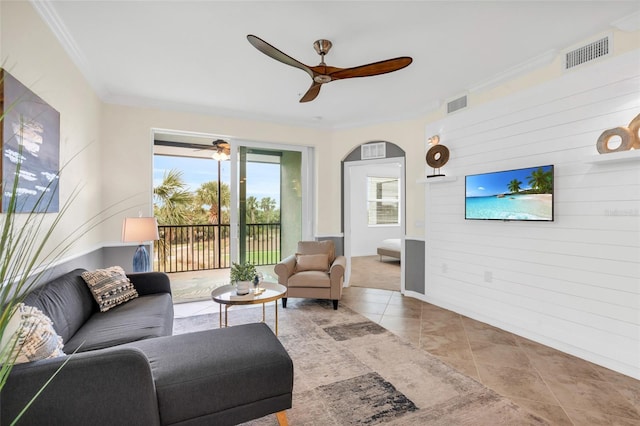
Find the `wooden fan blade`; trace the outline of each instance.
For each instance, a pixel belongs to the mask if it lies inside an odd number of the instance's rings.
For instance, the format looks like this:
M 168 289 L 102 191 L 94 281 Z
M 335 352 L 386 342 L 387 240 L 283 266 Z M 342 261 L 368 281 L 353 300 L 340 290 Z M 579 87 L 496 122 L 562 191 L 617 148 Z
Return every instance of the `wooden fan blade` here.
M 329 74 L 332 80 L 361 77 L 372 76 L 383 74 L 399 70 L 408 66 L 412 61 L 412 57 L 399 57 L 397 58 L 391 59 L 360 66 L 338 70 Z
M 254 35 L 247 35 L 248 41 L 257 49 L 266 55 L 274 59 L 283 63 L 303 70 L 309 74 L 313 78 L 315 73 L 306 65 L 289 56 L 263 40 Z
M 311 86 L 305 94 L 300 100 L 301 103 L 308 102 L 313 100 L 318 96 L 322 84 L 314 82 L 313 82 Z

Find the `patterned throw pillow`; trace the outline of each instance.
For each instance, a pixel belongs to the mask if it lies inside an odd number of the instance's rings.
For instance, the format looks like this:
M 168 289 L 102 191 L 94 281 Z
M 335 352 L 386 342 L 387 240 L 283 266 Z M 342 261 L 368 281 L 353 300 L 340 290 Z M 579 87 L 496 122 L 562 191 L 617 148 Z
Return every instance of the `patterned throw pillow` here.
M 138 297 L 137 291 L 126 275 L 125 271 L 120 266 L 115 266 L 104 269 L 100 269 L 93 271 L 86 271 L 82 273 L 82 277 L 87 284 L 100 308 L 100 312 L 105 312 L 118 305 Z
M 16 364 L 52 358 L 66 355 L 62 350 L 63 346 L 62 338 L 56 332 L 50 318 L 37 308 L 20 303 L 16 308 L 15 313 L 9 321 L 3 335 L 2 341 L 0 344 L 0 350 L 4 350 L 6 345 L 13 345 L 12 355 L 11 359 L 15 359 L 14 363 Z

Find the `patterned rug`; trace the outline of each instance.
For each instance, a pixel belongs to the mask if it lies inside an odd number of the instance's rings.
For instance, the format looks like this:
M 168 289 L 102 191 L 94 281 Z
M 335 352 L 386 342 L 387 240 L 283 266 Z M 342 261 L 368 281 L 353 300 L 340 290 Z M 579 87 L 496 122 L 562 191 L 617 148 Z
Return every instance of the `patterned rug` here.
M 376 324 L 343 306 L 334 312 L 329 301 L 291 299 L 287 309 L 278 308 L 279 320 L 279 338 L 294 361 L 294 383 L 293 406 L 287 413 L 290 425 L 374 425 L 378 424 L 403 425 L 543 425 L 547 423 L 508 400 Z M 174 320 L 174 334 L 218 327 L 218 313 Z M 229 311 L 229 326 L 262 320 L 262 308 L 232 307 Z M 268 416 L 245 424 L 250 426 L 277 425 L 276 416 Z M 266 322 L 274 329 L 274 309 L 272 303 L 267 305 Z

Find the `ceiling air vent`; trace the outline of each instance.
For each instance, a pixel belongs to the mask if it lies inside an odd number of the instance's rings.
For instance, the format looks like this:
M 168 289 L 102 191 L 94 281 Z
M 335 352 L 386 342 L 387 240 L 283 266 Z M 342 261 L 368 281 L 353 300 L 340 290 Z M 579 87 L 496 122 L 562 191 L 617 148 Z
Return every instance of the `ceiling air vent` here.
M 467 107 L 467 95 L 460 97 L 451 101 L 447 103 L 447 113 L 451 113 L 461 109 Z
M 565 70 L 567 70 L 577 66 L 609 54 L 610 50 L 610 41 L 608 36 L 568 52 L 565 55 Z
M 361 159 L 364 160 L 372 159 L 385 158 L 386 156 L 386 142 L 380 142 L 378 143 L 372 143 L 361 145 Z

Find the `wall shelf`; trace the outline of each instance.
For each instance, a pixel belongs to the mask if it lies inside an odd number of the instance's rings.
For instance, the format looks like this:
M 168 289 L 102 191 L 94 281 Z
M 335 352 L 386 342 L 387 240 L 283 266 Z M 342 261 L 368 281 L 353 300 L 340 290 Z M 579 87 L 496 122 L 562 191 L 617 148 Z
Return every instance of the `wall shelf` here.
M 587 157 L 586 162 L 595 164 L 608 163 L 612 163 L 632 161 L 640 161 L 640 150 L 636 149 L 636 150 L 625 151 L 602 154 L 592 155 Z
M 422 178 L 417 180 L 416 183 L 421 184 L 432 184 L 439 183 L 452 182 L 457 180 L 457 176 L 440 176 L 442 177 Z

